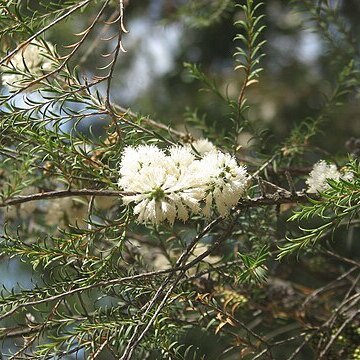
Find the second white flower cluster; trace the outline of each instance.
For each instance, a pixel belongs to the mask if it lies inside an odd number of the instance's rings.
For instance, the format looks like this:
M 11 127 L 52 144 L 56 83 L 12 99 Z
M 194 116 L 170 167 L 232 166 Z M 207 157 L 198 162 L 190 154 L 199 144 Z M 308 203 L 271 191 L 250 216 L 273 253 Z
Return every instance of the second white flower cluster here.
M 176 219 L 186 221 L 191 214 L 199 214 L 209 218 L 215 210 L 223 217 L 227 215 L 232 207 L 237 204 L 240 198 L 244 195 L 249 182 L 249 177 L 245 166 L 238 165 L 234 157 L 229 154 L 225 154 L 211 146 L 201 151 L 203 154 L 203 158 L 197 158 L 193 149 L 196 145 L 192 147 L 188 146 L 184 147 L 174 146 L 167 150 L 163 150 L 153 145 L 141 145 L 137 147 L 128 146 L 124 150 L 121 163 L 119 186 L 125 191 L 132 194 L 123 197 L 124 204 L 135 203 L 134 212 L 139 223 L 159 224 L 165 221 L 172 225 Z
M 335 164 L 328 163 L 323 160 L 320 160 L 315 164 L 306 181 L 308 188 L 307 192 L 312 193 L 323 192 L 329 189 L 330 187 L 328 180 L 340 181 L 340 179 L 347 181 L 352 181 L 354 178 L 354 173 L 353 173 L 345 168 L 340 172 Z

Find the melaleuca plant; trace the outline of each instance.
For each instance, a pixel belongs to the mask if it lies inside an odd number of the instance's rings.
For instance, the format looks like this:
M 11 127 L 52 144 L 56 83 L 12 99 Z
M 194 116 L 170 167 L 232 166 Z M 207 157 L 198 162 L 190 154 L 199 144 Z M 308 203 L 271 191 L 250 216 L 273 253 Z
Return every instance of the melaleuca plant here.
M 127 0 L 27 1 L 0 0 L 0 247 L 2 286 L 0 301 L 0 333 L 2 358 L 13 359 L 302 359 L 358 358 L 360 329 L 359 243 L 354 241 L 359 232 L 360 184 L 359 139 L 352 137 L 341 152 L 330 151 L 321 140 L 338 117 L 354 112 L 359 100 L 359 44 L 350 15 L 340 2 L 320 1 L 263 2 L 252 0 L 188 1 L 150 1 L 146 5 Z M 311 29 L 326 50 L 321 69 L 308 63 L 309 74 L 302 67 L 290 87 L 278 79 L 286 55 L 275 45 L 277 32 L 287 27 L 292 37 Z M 160 24 L 169 30 L 176 65 L 183 64 L 176 74 L 153 67 L 156 78 L 147 94 L 130 103 L 130 94 L 145 88 L 152 71 L 147 68 L 140 77 L 140 58 L 156 58 L 166 69 L 169 59 L 160 38 L 154 38 Z M 303 87 L 316 82 L 318 102 L 309 95 L 308 107 L 301 101 L 281 132 L 270 124 L 271 112 L 281 117 L 296 100 L 297 82 Z M 180 32 L 183 39 L 175 47 Z

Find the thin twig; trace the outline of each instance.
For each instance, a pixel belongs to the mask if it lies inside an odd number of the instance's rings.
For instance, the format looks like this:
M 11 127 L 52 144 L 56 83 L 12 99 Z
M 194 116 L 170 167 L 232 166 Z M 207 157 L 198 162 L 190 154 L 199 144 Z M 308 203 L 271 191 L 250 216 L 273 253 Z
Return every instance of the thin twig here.
M 141 117 L 142 122 L 152 127 L 153 127 L 166 131 L 172 135 L 173 135 L 180 138 L 187 138 L 188 134 L 185 133 L 174 129 L 169 126 L 156 121 L 148 117 Z M 118 105 L 113 105 L 113 106 L 116 111 L 133 119 L 138 119 L 140 116 L 130 110 L 125 108 Z
M 123 33 L 127 33 L 128 32 L 125 27 L 123 22 L 124 20 L 124 5 L 123 0 L 119 0 L 119 7 L 120 7 L 118 16 L 115 20 L 111 21 L 114 23 L 118 22 L 118 26 L 117 43 L 114 51 L 114 55 L 112 61 L 111 59 L 109 74 L 108 72 L 107 78 L 106 99 L 106 103 L 107 107 L 111 107 L 111 103 L 110 94 L 112 78 L 120 51 L 125 52 L 126 52 L 122 44 L 122 37 Z
M 301 306 L 301 308 L 305 308 L 307 304 L 323 292 L 333 289 L 334 285 L 335 285 L 342 280 L 352 273 L 357 269 L 357 267 L 353 267 L 347 271 L 343 274 L 342 274 L 334 280 L 324 286 L 321 287 L 312 292 L 305 300 Z
M 68 190 L 57 190 L 51 191 L 32 194 L 31 195 L 17 196 L 12 199 L 6 200 L 0 203 L 0 208 L 12 205 L 16 205 L 28 202 L 49 199 L 70 197 L 77 196 L 110 196 L 121 197 L 126 195 L 130 195 L 132 194 L 121 191 L 111 190 L 84 189 L 70 189 Z
M 43 80 L 48 78 L 60 72 L 65 66 L 77 51 L 82 45 L 87 37 L 94 28 L 96 24 L 105 10 L 106 7 L 110 0 L 106 0 L 102 7 L 88 28 L 82 33 L 82 37 L 73 47 L 72 51 L 67 55 L 60 59 L 64 59 L 60 65 L 55 69 L 45 74 L 30 82 L 25 86 L 23 86 L 17 91 L 12 94 L 6 98 L 3 103 L 0 103 L 2 105 L 11 100 L 26 89 L 30 88 Z M 25 42 L 19 45 L 20 46 L 24 44 L 28 44 L 34 37 L 33 35 Z M 14 50 L 15 53 L 19 47 Z M 89 87 L 87 84 L 86 88 L 88 89 Z
M 336 332 L 337 333 L 333 334 L 330 340 L 323 350 L 321 352 L 318 358 L 319 360 L 323 359 L 326 354 L 334 342 L 339 336 L 346 326 L 352 322 L 360 312 L 360 309 L 359 309 L 353 313 L 350 317 L 346 319 Z
M 41 29 L 31 36 L 25 41 L 20 44 L 12 51 L 7 54 L 4 58 L 0 59 L 0 65 L 2 65 L 3 64 L 19 51 L 27 45 L 33 40 L 40 35 L 49 29 L 53 26 L 65 19 L 68 16 L 77 10 L 88 4 L 92 0 L 86 0 L 74 5 L 70 11 L 64 14 L 53 21 L 49 24 L 44 27 L 41 28 Z
M 134 194 L 128 192 L 113 190 L 91 189 L 70 189 L 68 190 L 56 190 L 44 192 L 21 196 L 22 195 L 0 202 L 0 208 L 3 207 L 20 204 L 33 201 L 76 196 L 107 196 L 122 197 Z M 309 198 L 318 199 L 319 197 L 315 195 L 308 195 L 301 193 L 297 193 L 293 195 L 285 193 L 286 194 L 281 194 L 269 195 L 265 197 L 258 197 L 246 199 L 241 199 L 235 209 L 242 209 L 263 206 L 268 206 L 284 204 L 299 203 L 305 203 L 309 201 Z
M 161 301 L 150 320 L 148 320 L 146 326 L 139 335 L 142 322 L 137 325 L 132 336 L 127 345 L 120 360 L 131 360 L 133 353 L 140 342 L 146 334 L 162 309 L 178 283 L 185 274 L 186 270 L 191 267 L 193 262 L 189 264 L 185 265 L 185 263 L 189 257 L 192 250 L 202 237 L 206 235 L 210 230 L 223 220 L 224 218 L 218 217 L 203 229 L 203 231 L 197 235 L 178 259 L 175 266 L 178 265 L 184 265 L 184 267 L 166 293 L 163 297 Z M 141 320 L 144 320 L 145 316 L 147 315 L 159 297 L 163 294 L 163 290 L 170 281 L 173 275 L 174 274 L 170 274 L 157 291 L 143 315 Z M 236 221 L 233 221 L 232 224 L 218 241 L 221 242 L 228 238 L 228 236 L 231 232 Z M 198 262 L 202 260 L 204 253 L 198 257 L 197 256 Z

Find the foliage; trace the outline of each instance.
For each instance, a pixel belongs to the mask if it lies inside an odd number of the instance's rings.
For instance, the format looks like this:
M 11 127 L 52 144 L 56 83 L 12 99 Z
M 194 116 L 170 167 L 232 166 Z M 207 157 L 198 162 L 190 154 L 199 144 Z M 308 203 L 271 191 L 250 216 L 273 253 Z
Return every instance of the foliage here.
M 326 222 L 313 228 L 309 228 L 301 229 L 306 233 L 303 236 L 291 239 L 289 239 L 289 243 L 282 247 L 279 256 L 281 258 L 292 252 L 302 248 L 308 247 L 316 241 L 332 232 L 342 226 L 349 226 L 353 220 L 357 219 L 359 214 L 360 204 L 359 183 L 360 169 L 357 161 L 353 160 L 348 165 L 348 169 L 353 175 L 353 179 L 347 181 L 341 179 L 337 182 L 333 180 L 329 180 L 330 188 L 323 193 L 320 200 L 315 200 L 309 199 L 310 204 L 302 206 L 300 210 L 295 212 L 289 219 L 289 221 L 302 220 L 308 220 L 314 218 L 319 218 Z
M 189 40 L 222 28 L 231 21 L 233 34 L 223 32 L 231 45 L 227 61 L 231 61 L 230 70 L 215 73 L 209 63 L 199 64 L 181 54 L 178 62 L 184 65 L 176 80 L 170 76 L 168 92 L 185 88 L 189 95 L 166 102 L 167 116 L 182 106 L 183 114 L 165 122 L 160 115 L 149 116 L 154 107 L 136 112 L 122 103 L 118 84 L 121 60 L 127 57 L 128 22 L 143 12 L 142 6 L 125 0 L 41 1 L 0 0 L 0 60 L 2 85 L 0 91 L 0 241 L 1 271 L 5 274 L 0 299 L 0 334 L 3 356 L 9 359 L 229 359 L 326 359 L 330 356 L 354 357 L 358 355 L 359 311 L 359 245 L 352 240 L 359 234 L 360 167 L 356 151 L 357 139 L 352 139 L 348 163 L 343 150 L 336 158 L 351 176 L 327 181 L 325 192 L 310 194 L 304 188 L 304 180 L 318 156 L 335 159 L 316 142 L 340 110 L 359 103 L 358 46 L 340 6 L 328 1 L 293 1 L 285 7 L 291 16 L 295 10 L 306 28 L 312 27 L 323 35 L 328 52 L 345 50 L 329 61 L 321 103 L 293 125 L 280 141 L 271 141 L 267 124 L 254 118 L 261 107 L 276 92 L 265 89 L 272 75 L 264 53 L 271 52 L 267 42 L 271 37 L 271 3 L 252 0 L 236 1 L 165 1 L 161 11 L 169 26 L 174 23 L 190 24 Z M 181 189 L 183 198 L 179 202 L 179 189 L 169 191 L 176 206 L 188 206 L 186 221 L 157 222 L 158 213 L 168 211 L 159 174 L 163 167 L 168 177 L 178 176 L 174 189 L 193 164 L 215 152 L 214 145 L 218 152 L 218 174 L 210 176 L 195 204 L 191 200 L 190 188 Z M 157 154 L 186 149 L 174 164 L 161 167 L 162 158 L 147 154 L 142 161 L 134 160 L 123 167 L 125 149 L 137 149 L 145 144 Z M 155 205 L 152 220 L 138 222 L 136 203 L 149 198 Z M 131 189 L 142 188 L 132 193 L 121 187 L 120 174 L 131 172 Z M 237 172 L 247 170 L 240 192 L 233 190 Z M 148 96 L 165 96 L 159 79 Z M 201 142 L 211 149 L 197 147 L 203 135 L 215 143 Z M 142 184 L 149 184 L 153 179 L 157 187 L 149 192 Z M 197 180 L 212 168 L 203 166 Z M 220 211 L 225 205 L 232 204 L 239 200 L 230 210 Z M 152 45 L 150 31 L 144 41 Z M 197 95 L 199 82 L 205 91 Z M 204 214 L 205 205 L 213 208 Z M 151 176 L 146 171 L 153 165 Z

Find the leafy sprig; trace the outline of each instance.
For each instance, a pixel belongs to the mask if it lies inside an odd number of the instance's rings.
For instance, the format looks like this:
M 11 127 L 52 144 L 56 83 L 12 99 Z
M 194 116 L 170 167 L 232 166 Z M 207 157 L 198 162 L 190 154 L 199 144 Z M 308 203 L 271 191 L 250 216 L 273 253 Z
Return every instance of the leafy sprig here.
M 299 228 L 306 234 L 298 237 L 287 237 L 288 243 L 280 247 L 280 252 L 277 259 L 280 259 L 290 254 L 314 245 L 319 239 L 335 231 L 341 225 L 347 225 L 354 219 L 358 218 L 360 209 L 360 169 L 358 161 L 352 160 L 347 166 L 347 171 L 352 174 L 352 178 L 348 180 L 340 179 L 339 181 L 327 180 L 330 186 L 329 189 L 323 192 L 319 200 L 309 199 L 309 205 L 303 205 L 300 210 L 295 212 L 289 219 L 289 221 L 298 221 L 314 219 L 319 219 L 323 223 L 312 228 Z

